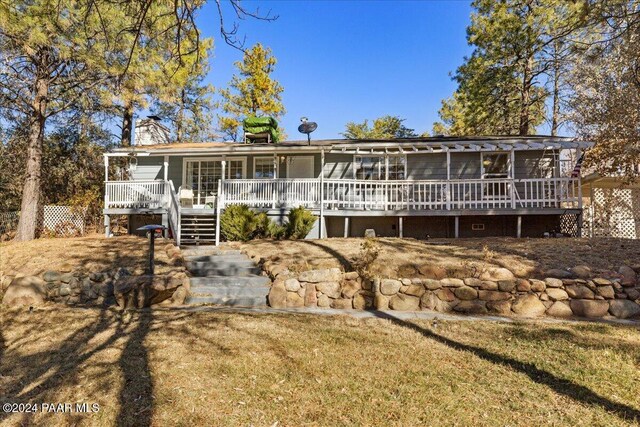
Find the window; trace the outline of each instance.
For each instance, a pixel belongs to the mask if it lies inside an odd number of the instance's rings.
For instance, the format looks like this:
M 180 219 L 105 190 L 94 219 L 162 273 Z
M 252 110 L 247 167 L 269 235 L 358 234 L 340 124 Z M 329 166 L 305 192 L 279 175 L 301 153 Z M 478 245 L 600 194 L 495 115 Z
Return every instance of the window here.
M 355 173 L 356 179 L 365 180 L 404 180 L 406 175 L 406 158 L 403 156 L 388 156 L 386 159 L 385 156 L 355 156 L 354 161 Z
M 508 178 L 510 170 L 510 157 L 509 153 L 483 153 L 482 158 L 482 178 Z
M 194 205 L 204 205 L 206 197 L 216 194 L 218 190 L 218 182 L 222 176 L 222 160 L 185 160 L 183 183 L 194 191 Z M 226 164 L 225 179 L 239 179 L 243 178 L 244 172 L 244 159 L 227 159 Z
M 258 157 L 254 159 L 254 178 L 258 179 L 261 178 L 274 178 L 276 173 L 275 167 L 275 163 L 274 158 L 270 157 Z

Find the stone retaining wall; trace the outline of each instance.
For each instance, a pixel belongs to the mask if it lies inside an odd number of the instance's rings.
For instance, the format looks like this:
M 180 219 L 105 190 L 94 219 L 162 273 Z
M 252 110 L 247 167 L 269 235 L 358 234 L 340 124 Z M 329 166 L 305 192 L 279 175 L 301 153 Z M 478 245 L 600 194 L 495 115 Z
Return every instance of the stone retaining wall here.
M 494 314 L 504 316 L 539 317 L 545 315 L 564 318 L 573 316 L 595 318 L 611 316 L 619 318 L 640 318 L 640 285 L 637 271 L 625 265 L 616 272 L 606 272 L 606 277 L 593 277 L 590 268 L 581 265 L 570 270 L 549 270 L 546 278 L 516 278 L 509 269 L 492 267 L 473 277 L 447 277 L 444 269 L 438 267 L 422 269 L 423 277 L 407 278 L 385 278 L 365 279 L 356 272 L 344 272 L 337 268 L 314 270 L 297 273 L 291 272 L 281 265 L 266 262 L 263 267 L 272 278 L 273 284 L 269 294 L 269 304 L 274 308 L 295 307 L 313 307 L 343 309 L 368 309 L 414 311 L 423 309 L 474 314 Z
M 164 248 L 173 268 L 169 273 L 154 276 L 144 275 L 133 275 L 125 268 L 117 268 L 101 271 L 88 271 L 84 267 L 76 268 L 64 263 L 58 270 L 50 270 L 37 275 L 5 275 L 0 273 L 0 291 L 4 292 L 2 303 L 9 306 L 35 306 L 49 302 L 73 305 L 106 306 L 117 304 L 121 308 L 140 308 L 158 304 L 182 305 L 188 295 L 190 283 L 184 268 L 184 260 L 180 249 L 170 243 Z

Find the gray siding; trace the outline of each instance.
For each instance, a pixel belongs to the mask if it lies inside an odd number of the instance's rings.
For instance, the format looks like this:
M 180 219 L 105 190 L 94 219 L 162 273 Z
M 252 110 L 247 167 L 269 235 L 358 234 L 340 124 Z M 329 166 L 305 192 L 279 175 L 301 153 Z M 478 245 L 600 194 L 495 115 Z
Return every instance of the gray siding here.
M 553 163 L 553 151 L 546 151 L 541 150 L 537 151 L 515 151 L 515 179 L 536 178 L 548 178 L 553 177 L 553 171 L 555 166 Z
M 481 156 L 479 152 L 463 152 L 459 153 L 451 153 L 451 164 L 450 168 L 451 172 L 451 179 L 477 179 L 481 178 Z
M 447 168 L 446 153 L 428 154 L 419 153 L 421 154 L 407 154 L 407 179 L 416 180 L 434 180 L 447 179 Z
M 131 171 L 132 178 L 135 180 L 146 180 L 163 179 L 163 157 L 154 157 L 150 156 L 148 157 L 137 157 L 137 166 L 136 170 Z
M 351 154 L 329 153 L 325 155 L 325 163 L 323 172 L 324 174 L 324 178 L 331 179 L 354 179 L 353 168 L 353 155 Z

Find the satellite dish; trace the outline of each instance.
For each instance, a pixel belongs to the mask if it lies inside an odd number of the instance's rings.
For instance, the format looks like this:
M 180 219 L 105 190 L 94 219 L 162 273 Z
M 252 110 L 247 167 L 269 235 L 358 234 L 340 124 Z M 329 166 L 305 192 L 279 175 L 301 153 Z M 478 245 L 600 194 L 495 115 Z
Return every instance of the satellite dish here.
M 310 134 L 317 129 L 317 123 L 313 122 L 309 122 L 307 118 L 302 116 L 301 120 L 303 124 L 299 125 L 298 130 L 300 133 L 307 134 L 309 145 L 310 143 Z

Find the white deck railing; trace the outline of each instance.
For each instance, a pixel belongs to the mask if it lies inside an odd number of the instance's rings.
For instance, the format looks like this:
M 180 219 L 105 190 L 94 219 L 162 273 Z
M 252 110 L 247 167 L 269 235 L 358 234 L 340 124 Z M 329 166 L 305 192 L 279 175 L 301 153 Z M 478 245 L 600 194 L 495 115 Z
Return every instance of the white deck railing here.
M 395 181 L 292 179 L 232 179 L 221 182 L 220 203 L 224 206 L 231 204 L 244 204 L 258 208 L 285 208 L 303 206 L 313 209 L 319 208 L 322 194 L 323 208 L 331 210 L 472 210 L 538 208 L 551 208 L 564 209 L 581 207 L 580 183 L 578 178 L 537 178 L 533 179 L 490 179 L 435 181 Z M 151 209 L 158 208 L 171 209 L 174 217 L 178 217 L 178 205 L 171 183 L 162 181 L 111 181 L 106 183 L 105 208 L 138 208 Z
M 138 209 L 144 208 L 151 209 L 166 208 L 168 203 L 169 183 L 161 180 L 150 180 L 144 181 L 109 181 L 105 182 L 105 208 Z

